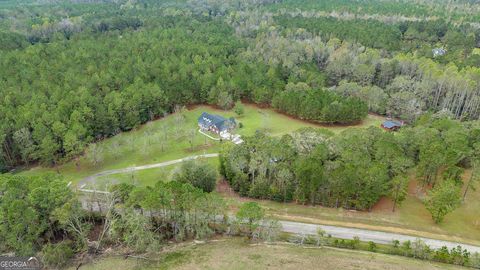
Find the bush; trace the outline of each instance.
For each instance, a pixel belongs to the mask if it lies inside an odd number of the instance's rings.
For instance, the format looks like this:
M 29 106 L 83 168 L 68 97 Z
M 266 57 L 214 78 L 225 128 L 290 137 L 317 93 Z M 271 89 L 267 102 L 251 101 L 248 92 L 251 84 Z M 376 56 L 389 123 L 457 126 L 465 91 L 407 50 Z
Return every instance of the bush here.
M 239 101 L 238 101 L 235 103 L 234 110 L 238 117 L 239 116 L 240 116 L 244 114 L 244 108 L 243 104 Z
M 122 203 L 126 202 L 128 199 L 130 195 L 130 192 L 134 189 L 134 185 L 126 183 L 121 183 L 119 184 L 114 185 L 110 188 L 110 192 L 112 192 L 116 194 L 116 198 Z
M 401 248 L 403 251 L 403 255 L 406 256 L 412 256 L 412 254 L 411 241 L 407 240 L 408 241 L 403 242 Z
M 358 248 L 360 244 L 360 240 L 358 236 L 356 236 L 351 240 L 350 240 L 349 244 L 349 248 L 353 249 L 357 249 Z
M 42 260 L 45 265 L 50 268 L 55 268 L 53 269 L 64 267 L 68 262 L 74 255 L 74 252 L 71 246 L 71 241 L 64 241 L 64 242 L 53 244 L 50 243 L 44 246 L 42 250 Z
M 4 164 L 0 161 L 0 173 L 6 173 L 8 171 L 6 165 Z
M 475 268 L 480 268 L 480 253 L 474 253 L 471 258 L 470 263 L 471 266 Z
M 119 241 L 134 252 L 142 253 L 145 252 L 158 249 L 160 244 L 158 235 L 153 232 L 153 227 L 151 221 L 145 216 L 130 210 L 128 210 L 124 214 L 117 216 L 113 221 L 109 233 L 111 239 Z
M 174 173 L 173 179 L 179 182 L 184 183 L 189 183 L 195 187 L 199 188 L 206 192 L 212 192 L 215 188 L 216 183 L 217 175 L 215 168 L 211 165 L 205 162 L 199 161 L 189 161 L 183 163 L 179 169 L 179 170 Z
M 393 240 L 392 242 L 393 248 L 397 249 L 399 247 L 400 243 L 400 241 L 398 240 Z
M 368 112 L 368 107 L 366 103 L 359 99 L 354 97 L 342 97 L 333 92 L 322 90 L 292 91 L 287 90 L 274 97 L 272 101 L 272 106 L 277 109 L 287 114 L 295 116 L 301 119 L 332 123 L 351 123 L 361 120 L 367 116 Z

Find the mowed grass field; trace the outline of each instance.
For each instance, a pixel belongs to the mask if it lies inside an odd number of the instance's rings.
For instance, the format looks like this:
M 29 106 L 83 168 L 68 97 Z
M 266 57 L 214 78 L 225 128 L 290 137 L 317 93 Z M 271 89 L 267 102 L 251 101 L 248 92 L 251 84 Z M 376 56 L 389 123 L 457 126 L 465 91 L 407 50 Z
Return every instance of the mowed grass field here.
M 302 247 L 285 243 L 271 245 L 263 244 L 251 244 L 240 238 L 223 238 L 203 244 L 190 244 L 162 253 L 149 256 L 155 262 L 138 259 L 124 259 L 120 257 L 106 257 L 80 267 L 79 270 L 106 270 L 115 269 L 119 270 L 144 269 L 234 269 L 242 270 L 285 269 L 317 269 L 321 270 L 342 269 L 348 270 L 358 269 L 381 270 L 387 269 L 394 270 L 409 270 L 420 269 L 424 270 L 445 269 L 466 269 L 461 267 L 418 260 L 404 257 L 387 255 L 359 251 L 328 248 Z
M 87 148 L 84 155 L 75 160 L 66 163 L 55 168 L 36 167 L 19 173 L 27 175 L 33 175 L 48 172 L 58 172 L 74 183 L 86 177 L 102 171 L 156 163 L 202 154 L 219 152 L 221 146 L 220 142 L 209 139 L 198 132 L 197 119 L 203 111 L 221 115 L 225 117 L 235 117 L 237 121 L 242 123 L 243 127 L 236 130 L 239 135 L 246 136 L 252 135 L 258 130 L 262 130 L 274 136 L 279 136 L 306 127 L 326 128 L 336 133 L 351 127 L 347 126 L 326 126 L 298 120 L 276 112 L 272 109 L 266 109 L 246 104 L 244 115 L 237 117 L 233 111 L 225 111 L 216 109 L 209 106 L 197 106 L 180 114 L 173 114 L 161 119 L 147 123 L 129 132 L 125 132 L 96 143 L 100 150 L 101 162 L 94 165 L 90 158 L 93 147 Z M 379 126 L 384 118 L 370 114 L 363 122 L 353 126 L 358 127 Z M 138 173 L 149 177 L 137 177 L 148 184 L 156 181 L 157 175 L 154 171 L 163 171 L 158 169 Z M 126 179 L 128 176 L 117 176 L 117 178 Z
M 184 112 L 182 119 L 176 115 L 171 115 L 156 121 L 152 121 L 132 131 L 123 133 L 97 143 L 102 150 L 103 160 L 97 166 L 93 166 L 87 155 L 80 157 L 77 162 L 71 161 L 57 168 L 69 181 L 76 183 L 86 177 L 102 171 L 156 163 L 206 153 L 214 153 L 220 151 L 221 143 L 210 139 L 197 132 L 197 118 L 204 111 L 221 115 L 225 117 L 234 117 L 244 126 L 236 131 L 243 136 L 253 135 L 256 130 L 263 130 L 275 136 L 280 136 L 304 127 L 326 128 L 336 133 L 354 127 L 380 126 L 384 118 L 370 114 L 362 123 L 352 126 L 326 126 L 297 120 L 269 109 L 259 108 L 252 105 L 245 105 L 245 114 L 238 118 L 234 112 L 218 110 L 209 106 L 198 106 Z M 434 223 L 421 201 L 422 195 L 416 191 L 414 173 L 412 173 L 412 183 L 406 200 L 395 212 L 391 211 L 391 201 L 385 198 L 381 200 L 371 212 L 361 212 L 315 206 L 305 206 L 292 203 L 283 203 L 268 201 L 259 201 L 268 213 L 282 219 L 332 225 L 356 227 L 465 242 L 480 245 L 480 189 L 470 191 L 464 204 L 446 217 L 444 222 L 439 225 Z M 131 183 L 143 186 L 152 185 L 159 181 L 170 181 L 170 176 L 179 164 L 166 167 L 106 176 L 97 178 L 96 189 L 111 183 Z M 232 210 L 236 210 L 241 202 L 248 200 L 225 190 L 221 190 Z M 37 167 L 21 173 L 30 175 L 57 170 L 52 168 Z M 209 158 L 208 163 L 218 166 L 218 158 Z
M 305 127 L 326 128 L 336 133 L 354 127 L 380 126 L 384 118 L 370 114 L 362 123 L 352 126 L 326 126 L 298 120 L 269 109 L 260 108 L 252 105 L 245 105 L 245 114 L 238 118 L 234 112 L 218 110 L 209 106 L 198 106 L 184 112 L 182 117 L 171 115 L 159 120 L 150 122 L 132 131 L 123 133 L 97 143 L 102 150 L 102 162 L 94 167 L 86 155 L 57 168 L 68 180 L 75 183 L 88 176 L 107 170 L 150 164 L 201 154 L 218 152 L 221 146 L 220 142 L 209 139 L 197 132 L 197 118 L 204 111 L 221 115 L 225 117 L 234 117 L 244 126 L 236 131 L 243 136 L 253 135 L 256 130 L 263 130 L 274 136 L 280 136 Z M 361 212 L 315 206 L 305 206 L 292 203 L 283 203 L 268 201 L 259 201 L 268 213 L 282 219 L 314 223 L 356 227 L 465 242 L 480 245 L 480 189 L 470 191 L 464 204 L 446 217 L 444 222 L 439 225 L 434 223 L 421 201 L 422 194 L 417 192 L 415 184 L 414 173 L 411 174 L 412 182 L 407 199 L 395 213 L 391 211 L 391 201 L 385 198 L 378 203 L 372 212 Z M 170 176 L 179 164 L 165 167 L 99 177 L 95 188 L 101 188 L 109 183 L 131 183 L 143 186 L 152 185 L 159 181 L 170 181 Z M 241 202 L 248 200 L 228 191 L 221 190 L 232 210 L 236 210 Z M 21 173 L 30 175 L 57 170 L 52 168 L 37 167 Z M 218 166 L 218 158 L 209 158 L 208 163 Z M 92 149 L 86 149 L 87 154 Z
M 99 189 L 103 189 L 108 185 L 122 183 L 130 183 L 139 186 L 152 186 L 159 181 L 167 182 L 172 180 L 172 176 L 175 172 L 182 164 L 175 164 L 168 166 L 137 171 L 133 171 L 129 173 L 123 173 L 104 176 L 97 177 L 95 181 L 96 183 L 95 188 Z M 216 168 L 218 168 L 219 164 L 219 158 L 205 158 L 200 161 L 210 164 Z M 87 186 L 86 188 L 91 188 Z

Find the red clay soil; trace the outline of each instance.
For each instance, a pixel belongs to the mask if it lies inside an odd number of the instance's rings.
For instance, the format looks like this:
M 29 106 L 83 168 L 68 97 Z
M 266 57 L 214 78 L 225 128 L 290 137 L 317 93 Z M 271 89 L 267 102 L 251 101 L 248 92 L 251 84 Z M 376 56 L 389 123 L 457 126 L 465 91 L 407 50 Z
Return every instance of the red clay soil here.
M 222 111 L 226 111 L 225 110 L 221 108 L 217 105 L 207 104 L 199 103 L 197 104 L 191 104 L 184 106 L 188 109 L 186 110 L 193 110 L 201 106 L 208 107 L 214 110 Z
M 415 197 L 422 197 L 425 195 L 426 191 L 430 189 L 431 187 L 432 186 L 427 186 L 423 188 L 422 188 L 418 182 L 418 180 L 414 179 L 409 182 L 408 189 L 408 194 Z
M 393 207 L 393 202 L 390 198 L 386 197 L 382 197 L 372 208 L 372 212 L 391 212 Z
M 373 213 L 374 212 L 380 212 L 391 211 L 393 207 L 393 202 L 390 198 L 386 197 L 382 197 L 372 208 Z M 409 183 L 408 188 L 408 192 L 409 196 L 413 196 L 415 197 L 422 196 L 424 193 L 419 185 L 417 180 L 411 180 Z
M 216 191 L 224 196 L 232 197 L 237 198 L 241 198 L 229 185 L 229 183 L 225 180 L 223 179 L 219 181 L 216 186 Z
M 290 119 L 303 122 L 304 123 L 316 125 L 316 126 L 329 128 L 334 127 L 351 127 L 358 126 L 362 125 L 363 120 L 350 123 L 324 123 L 312 120 L 308 120 L 299 118 L 295 116 L 288 114 L 273 108 L 270 108 L 273 110 L 277 113 L 282 115 Z
M 217 183 L 216 190 L 218 193 L 224 197 L 231 198 L 235 198 L 241 202 L 245 202 L 252 201 L 252 199 L 246 197 L 242 197 L 231 188 L 226 180 L 222 180 Z M 393 201 L 387 197 L 382 197 L 372 208 L 372 212 L 391 212 L 393 207 Z M 231 206 L 231 210 L 237 210 L 235 206 Z M 351 210 L 351 212 L 362 212 L 364 211 L 359 211 Z M 312 207 L 311 205 L 305 205 L 305 207 Z M 294 202 L 290 202 L 287 204 L 295 204 Z M 347 211 L 345 215 L 350 215 Z M 313 207 L 322 207 L 317 205 Z M 299 203 L 295 205 L 300 205 Z M 254 200 L 257 201 L 259 200 Z

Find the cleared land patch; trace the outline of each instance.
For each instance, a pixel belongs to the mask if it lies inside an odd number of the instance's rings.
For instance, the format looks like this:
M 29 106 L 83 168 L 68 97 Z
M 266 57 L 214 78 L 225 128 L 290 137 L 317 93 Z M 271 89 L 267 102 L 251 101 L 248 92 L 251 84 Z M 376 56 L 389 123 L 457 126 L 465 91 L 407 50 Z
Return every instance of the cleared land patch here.
M 221 115 L 225 117 L 234 117 L 243 124 L 243 128 L 238 129 L 238 133 L 244 136 L 252 135 L 257 130 L 261 129 L 277 136 L 294 131 L 303 127 L 312 127 L 327 128 L 337 133 L 352 127 L 346 126 L 325 126 L 295 119 L 279 113 L 272 109 L 266 109 L 246 104 L 244 116 L 239 117 L 232 111 L 225 111 L 206 106 L 196 106 L 184 112 L 184 119 L 180 122 L 176 115 L 170 115 L 162 119 L 151 122 L 136 129 L 102 141 L 98 143 L 103 149 L 103 161 L 94 167 L 85 155 L 58 168 L 69 180 L 75 183 L 86 177 L 102 171 L 156 163 L 198 154 L 213 153 L 220 151 L 221 143 L 209 139 L 197 132 L 197 117 L 204 111 Z M 406 200 L 396 212 L 392 213 L 389 199 L 383 198 L 371 212 L 363 212 L 329 208 L 318 206 L 306 206 L 290 203 L 267 201 L 259 201 L 270 213 L 282 219 L 315 223 L 365 228 L 409 234 L 429 233 L 432 235 L 420 235 L 449 240 L 466 242 L 479 245 L 480 241 L 480 217 L 478 213 L 480 206 L 480 189 L 470 191 L 464 204 L 446 217 L 445 222 L 439 225 L 435 224 L 423 205 L 413 185 Z M 168 181 L 176 165 L 166 167 L 106 176 L 98 179 L 100 186 L 110 182 L 117 183 L 121 182 L 134 183 L 143 186 L 152 185 L 158 181 Z M 235 210 L 239 203 L 250 199 L 240 198 L 233 193 L 222 190 L 231 208 Z M 363 122 L 355 127 L 379 126 L 384 118 L 370 114 Z M 39 167 L 22 173 L 33 174 L 52 171 L 56 169 Z M 190 129 L 195 131 L 193 138 L 193 145 L 189 143 L 188 133 Z M 218 166 L 218 160 L 214 158 L 208 161 Z M 163 144 L 159 139 L 165 138 L 165 132 L 167 137 Z
M 480 245 L 480 189 L 470 190 L 465 201 L 458 209 L 447 215 L 443 223 L 435 224 L 422 202 L 422 195 L 418 193 L 414 176 L 412 175 L 411 187 L 406 199 L 400 207 L 393 213 L 391 208 L 392 202 L 387 198 L 382 198 L 371 212 L 363 211 L 355 211 L 318 206 L 301 205 L 293 202 L 285 203 L 266 200 L 256 200 L 240 197 L 230 189 L 225 182 L 221 182 L 217 189 L 227 200 L 231 208 L 234 212 L 243 201 L 257 201 L 271 214 L 280 219 L 302 222 L 360 228 L 414 235 Z M 465 171 L 464 180 L 469 177 L 470 171 Z
M 130 259 L 124 259 L 120 257 L 107 257 L 90 264 L 80 267 L 85 270 L 94 269 L 99 270 L 115 268 L 119 270 L 134 269 L 255 269 L 358 269 L 384 270 L 382 269 L 401 270 L 420 269 L 424 270 L 443 269 L 465 269 L 465 268 L 396 256 L 349 250 L 345 250 L 330 248 L 317 248 L 301 247 L 283 243 L 274 245 L 260 244 L 250 244 L 239 238 L 222 238 L 218 240 L 204 244 L 191 245 L 179 248 L 172 251 L 151 256 L 157 262 L 149 262 L 144 260 Z
M 49 172 L 58 172 L 64 175 L 70 181 L 76 183 L 86 177 L 103 171 L 156 163 L 202 154 L 219 152 L 222 143 L 209 139 L 198 132 L 197 119 L 203 111 L 228 117 L 235 117 L 238 122 L 242 123 L 243 128 L 238 128 L 235 132 L 243 136 L 253 135 L 259 129 L 275 136 L 279 136 L 306 127 L 326 128 L 335 132 L 340 132 L 348 128 L 357 127 L 379 126 L 384 118 L 380 116 L 370 115 L 361 123 L 353 126 L 322 125 L 296 119 L 279 113 L 272 109 L 258 107 L 254 105 L 245 104 L 245 111 L 242 116 L 238 116 L 232 111 L 223 111 L 206 105 L 195 106 L 180 113 L 172 114 L 158 120 L 150 122 L 135 129 L 98 142 L 97 147 L 101 161 L 94 165 L 91 160 L 92 153 L 95 149 L 91 146 L 87 148 L 84 155 L 57 168 L 36 167 L 20 173 L 27 175 L 34 175 Z M 151 182 L 151 179 L 145 179 L 146 182 Z

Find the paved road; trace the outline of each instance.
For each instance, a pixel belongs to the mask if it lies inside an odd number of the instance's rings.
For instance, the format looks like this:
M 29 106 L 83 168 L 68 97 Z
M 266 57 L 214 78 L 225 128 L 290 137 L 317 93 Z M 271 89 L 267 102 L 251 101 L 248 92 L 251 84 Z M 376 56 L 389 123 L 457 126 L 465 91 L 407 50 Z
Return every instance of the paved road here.
M 410 236 L 401 234 L 369 230 L 351 228 L 332 226 L 285 221 L 280 221 L 284 232 L 299 234 L 317 234 L 318 227 L 322 229 L 328 234 L 332 235 L 333 237 L 345 239 L 353 239 L 356 235 L 362 241 L 370 241 L 381 244 L 391 244 L 393 240 L 397 240 L 401 242 L 404 242 L 409 240 L 413 242 L 417 239 L 422 239 L 429 247 L 436 249 L 446 246 L 450 249 L 458 246 L 459 245 L 471 252 L 471 253 L 480 252 L 480 247 L 471 245 L 427 238 Z
M 163 167 L 179 163 L 190 160 L 193 160 L 199 158 L 212 158 L 220 156 L 218 153 L 213 153 L 211 154 L 207 154 L 192 156 L 180 159 L 172 160 L 164 162 L 159 163 L 140 166 L 130 167 L 127 168 L 110 170 L 101 172 L 85 178 L 78 183 L 78 187 L 82 188 L 89 184 L 94 183 L 96 178 L 103 176 L 130 172 L 135 171 L 143 170 L 147 169 Z
M 398 240 L 402 242 L 409 240 L 413 242 L 417 239 L 421 239 L 432 248 L 436 249 L 446 245 L 450 249 L 459 245 L 466 249 L 472 253 L 476 252 L 480 252 L 480 247 L 471 245 L 427 238 L 410 236 L 401 234 L 352 228 L 324 225 L 320 225 L 287 221 L 280 221 L 284 232 L 299 234 L 309 234 L 313 235 L 317 234 L 318 227 L 322 229 L 328 234 L 332 235 L 334 237 L 344 239 L 352 239 L 356 236 L 360 238 L 361 241 L 370 241 L 381 244 L 391 244 L 393 240 Z M 167 166 L 199 158 L 211 158 L 218 157 L 219 153 L 211 153 L 213 154 L 208 154 L 193 156 L 165 162 L 153 164 L 106 171 L 95 174 L 82 180 L 78 185 L 81 188 L 87 184 L 94 182 L 97 177 L 115 174 L 161 167 Z M 82 204 L 85 209 L 93 209 L 83 200 Z M 92 211 L 99 211 L 97 209 Z
M 325 225 L 320 225 L 287 221 L 279 221 L 283 232 L 301 235 L 316 235 L 319 227 L 328 235 L 330 235 L 336 238 L 345 239 L 352 239 L 357 236 L 362 241 L 366 242 L 371 241 L 378 244 L 392 244 L 392 240 L 397 240 L 402 243 L 409 240 L 413 242 L 420 239 L 426 243 L 430 248 L 438 249 L 444 246 L 448 247 L 450 249 L 454 248 L 460 245 L 462 248 L 467 250 L 472 254 L 476 252 L 480 253 L 480 247 L 472 245 L 421 237 L 417 237 L 394 233 L 360 229 Z M 101 212 L 105 207 L 104 205 L 100 205 L 97 203 L 90 203 L 85 199 L 81 199 L 82 207 L 88 211 Z M 219 221 L 223 220 L 223 216 L 218 218 Z M 231 215 L 230 219 L 235 219 L 235 217 Z

